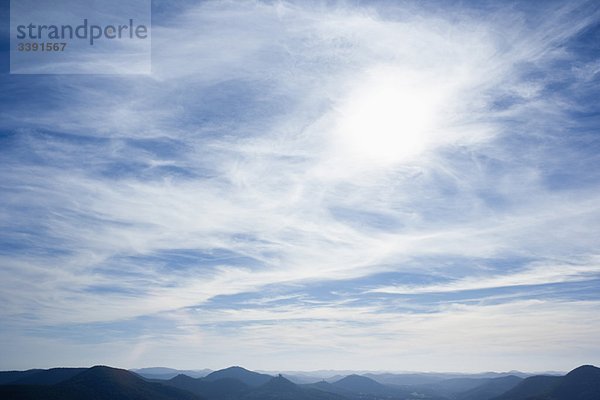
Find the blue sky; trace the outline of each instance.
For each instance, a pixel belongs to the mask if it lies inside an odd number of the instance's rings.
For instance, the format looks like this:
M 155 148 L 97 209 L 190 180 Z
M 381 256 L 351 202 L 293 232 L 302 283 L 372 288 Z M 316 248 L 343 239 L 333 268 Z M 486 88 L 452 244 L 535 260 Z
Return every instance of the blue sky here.
M 403 371 L 568 370 L 584 363 L 600 364 L 600 224 L 600 112 L 598 103 L 600 76 L 600 7 L 592 1 L 536 2 L 157 2 L 153 4 L 152 75 L 9 75 L 5 23 L 0 83 L 0 369 L 107 364 L 126 368 L 161 365 L 182 368 L 220 368 L 235 364 L 255 369 L 286 370 L 346 369 Z

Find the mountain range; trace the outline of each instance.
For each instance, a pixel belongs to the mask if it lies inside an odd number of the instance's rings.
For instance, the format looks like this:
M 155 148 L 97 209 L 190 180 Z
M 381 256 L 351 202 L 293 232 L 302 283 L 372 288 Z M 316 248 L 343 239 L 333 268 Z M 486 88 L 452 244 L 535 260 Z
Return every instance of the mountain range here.
M 158 367 L 154 367 L 150 368 L 132 369 L 131 371 L 137 374 L 146 378 L 153 379 L 164 379 L 162 380 L 170 379 L 180 374 L 184 374 L 190 377 L 194 378 L 198 378 L 203 377 L 209 374 L 214 371 L 209 369 L 195 370 L 179 370 L 170 368 Z
M 15 400 L 180 400 L 418 400 L 600 400 L 600 368 L 588 365 L 576 368 L 564 376 L 540 375 L 525 377 L 510 374 L 504 375 L 476 375 L 447 378 L 432 376 L 427 379 L 427 374 L 414 374 L 413 382 L 401 374 L 394 380 L 403 384 L 389 383 L 394 374 L 347 375 L 331 382 L 323 380 L 311 383 L 297 384 L 279 374 L 275 376 L 252 371 L 236 366 L 208 373 L 204 376 L 194 377 L 182 374 L 170 377 L 176 371 L 157 368 L 143 371 L 144 375 L 131 371 L 103 366 L 87 368 L 59 368 L 0 372 L 0 399 Z M 156 376 L 169 376 L 166 380 Z

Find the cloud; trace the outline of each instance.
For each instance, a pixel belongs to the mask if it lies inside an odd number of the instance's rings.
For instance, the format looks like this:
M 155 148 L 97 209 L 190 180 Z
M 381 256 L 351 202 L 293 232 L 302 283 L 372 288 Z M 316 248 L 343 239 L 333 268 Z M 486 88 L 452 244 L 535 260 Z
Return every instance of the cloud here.
M 14 99 L 3 101 L 0 215 L 0 296 L 6 341 L 21 349 L 36 340 L 82 351 L 76 340 L 56 339 L 66 328 L 80 332 L 114 323 L 130 334 L 129 340 L 108 332 L 103 342 L 114 356 L 134 342 L 141 343 L 123 364 L 159 363 L 167 351 L 151 350 L 150 342 L 180 354 L 198 354 L 217 367 L 252 359 L 259 350 L 267 352 L 264 368 L 272 369 L 285 358 L 301 367 L 309 360 L 324 348 L 336 353 L 345 368 L 361 368 L 371 351 L 389 368 L 402 352 L 383 354 L 400 335 L 414 351 L 412 360 L 422 368 L 429 368 L 417 352 L 437 343 L 438 361 L 455 352 L 439 331 L 460 342 L 464 320 L 471 322 L 478 342 L 496 349 L 523 351 L 544 324 L 551 325 L 571 311 L 573 329 L 562 329 L 551 337 L 553 355 L 578 326 L 587 334 L 597 332 L 598 325 L 585 319 L 592 314 L 593 302 L 559 299 L 556 291 L 548 291 L 540 302 L 510 299 L 478 306 L 461 298 L 432 305 L 416 298 L 401 311 L 380 298 L 387 293 L 410 295 L 486 290 L 511 286 L 586 283 L 592 287 L 575 294 L 584 298 L 596 285 L 598 202 L 594 121 L 578 116 L 590 112 L 597 60 L 587 60 L 576 46 L 598 18 L 587 3 L 545 5 L 533 11 L 521 4 L 488 8 L 444 6 L 440 12 L 417 5 L 327 6 L 318 4 L 211 2 L 183 6 L 178 14 L 154 21 L 152 76 L 102 77 L 3 77 L 1 84 Z M 496 316 L 507 339 L 494 347 L 495 334 L 484 326 L 488 314 Z M 220 356 L 224 343 L 218 339 L 229 334 L 237 351 Z M 502 362 L 481 365 L 497 369 L 519 360 L 516 355 L 501 357 Z M 401 282 L 403 274 L 420 274 L 425 283 Z M 310 287 L 326 283 L 329 288 L 307 295 Z M 229 306 L 234 296 L 247 296 L 245 303 Z M 361 286 L 352 291 L 341 290 L 349 280 Z M 533 325 L 525 315 L 543 310 Z M 183 336 L 193 350 L 176 345 Z M 497 260 L 519 259 L 513 266 Z M 85 363 L 86 357 L 64 359 Z M 386 273 L 400 280 L 389 283 Z M 100 355 L 84 351 L 93 360 Z
M 600 272 L 600 267 L 594 263 L 591 265 L 546 265 L 548 264 L 535 265 L 518 272 L 506 275 L 488 275 L 481 277 L 468 277 L 445 283 L 431 285 L 417 286 L 390 286 L 373 289 L 370 291 L 376 293 L 401 294 L 437 293 L 444 292 L 451 292 L 499 288 L 518 286 L 529 286 L 581 281 L 597 279 Z

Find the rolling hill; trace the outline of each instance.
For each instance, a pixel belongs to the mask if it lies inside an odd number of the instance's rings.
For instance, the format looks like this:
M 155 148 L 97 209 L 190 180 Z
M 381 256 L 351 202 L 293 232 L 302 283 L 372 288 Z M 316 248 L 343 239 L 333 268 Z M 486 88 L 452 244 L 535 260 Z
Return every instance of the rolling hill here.
M 542 397 L 549 394 L 553 389 L 560 382 L 561 378 L 560 376 L 547 376 L 541 375 L 527 378 L 512 389 L 499 396 L 494 398 L 494 400 L 527 400 L 534 398 Z
M 163 383 L 166 385 L 189 391 L 208 400 L 225 400 L 238 398 L 250 391 L 251 387 L 239 380 L 234 378 L 223 378 L 211 381 L 200 378 L 193 378 L 181 374 Z
M 361 393 L 379 394 L 383 393 L 387 393 L 391 390 L 386 386 L 379 383 L 372 379 L 359 375 L 353 374 L 332 383 L 333 386 L 352 392 Z
M 330 393 L 318 390 L 308 387 L 302 387 L 297 385 L 280 375 L 273 378 L 268 382 L 255 389 L 242 398 L 245 400 L 344 400 L 346 398 L 334 393 Z
M 168 380 L 147 380 L 130 371 L 103 366 L 88 368 L 56 368 L 45 370 L 33 370 L 0 372 L 0 399 L 15 400 L 237 400 L 445 400 L 600 400 L 600 369 L 589 364 L 575 369 L 564 376 L 539 375 L 523 379 L 517 376 L 506 376 L 491 378 L 456 378 L 437 381 L 429 384 L 407 385 L 386 385 L 364 376 L 353 374 L 330 383 L 325 381 L 309 384 L 298 385 L 280 375 L 274 377 L 237 367 L 216 371 L 205 378 L 194 378 L 181 374 Z
M 226 378 L 231 378 L 236 379 L 251 387 L 257 387 L 263 385 L 268 382 L 273 378 L 272 376 L 251 371 L 238 366 L 235 366 L 220 370 L 215 371 L 207 375 L 204 379 L 208 381 L 215 381 L 219 379 Z
M 84 368 L 53 368 L 46 370 L 41 370 L 37 372 L 18 379 L 10 383 L 12 384 L 19 385 L 53 385 L 67 380 L 87 370 Z
M 129 371 L 102 366 L 96 366 L 86 370 L 65 381 L 52 385 L 0 385 L 0 398 L 15 400 L 79 400 L 83 399 L 100 400 L 201 400 L 202 398 L 191 393 L 157 383 L 151 383 L 145 381 Z
M 499 378 L 493 378 L 488 380 L 484 383 L 476 387 L 461 393 L 456 396 L 456 400 L 489 400 L 500 395 L 517 386 L 523 379 L 513 375 Z
M 145 378 L 150 379 L 154 379 L 167 380 L 172 378 L 178 375 L 183 374 L 193 378 L 198 378 L 203 377 L 207 375 L 213 371 L 208 369 L 196 370 L 180 370 L 171 368 L 159 367 L 152 367 L 150 368 L 145 368 L 135 369 L 129 370 Z
M 600 368 L 589 365 L 576 368 L 563 377 L 559 383 L 554 389 L 550 395 L 557 400 L 595 400 L 600 399 Z
M 19 371 L 0 371 L 0 385 L 10 384 L 15 381 L 37 373 L 45 370 L 39 369 L 29 369 L 31 370 Z
M 562 377 L 558 376 L 536 376 L 528 378 L 524 380 L 514 388 L 493 399 L 495 400 L 596 400 L 600 399 L 600 368 L 589 365 L 585 365 L 577 368 L 571 371 L 566 375 Z

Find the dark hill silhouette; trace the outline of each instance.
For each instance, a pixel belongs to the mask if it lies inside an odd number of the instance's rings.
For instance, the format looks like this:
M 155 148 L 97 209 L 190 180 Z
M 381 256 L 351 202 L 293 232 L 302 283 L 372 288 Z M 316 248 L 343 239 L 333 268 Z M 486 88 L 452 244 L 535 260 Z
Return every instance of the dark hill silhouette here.
M 208 400 L 222 400 L 235 399 L 239 398 L 251 390 L 249 386 L 237 379 L 231 378 L 223 378 L 212 381 L 208 381 L 201 378 L 192 378 L 186 375 L 181 374 L 169 380 L 162 383 L 166 385 L 189 391 L 202 397 Z
M 45 370 L 39 369 L 31 369 L 24 371 L 0 371 L 0 385 L 8 384 L 18 380 Z
M 462 393 L 459 393 L 456 397 L 457 400 L 488 400 L 498 396 L 517 386 L 523 379 L 516 376 L 511 375 L 505 377 L 495 378 L 487 380 L 481 385 Z
M 527 378 L 512 389 L 493 399 L 496 400 L 528 400 L 534 398 L 546 396 L 558 385 L 562 377 L 558 376 L 550 376 L 540 375 Z
M 273 377 L 269 375 L 250 371 L 238 366 L 231 367 L 213 372 L 206 376 L 204 379 L 208 381 L 214 381 L 218 379 L 227 378 L 232 378 L 237 379 L 242 382 L 249 386 L 253 387 L 257 387 L 263 385 L 271 380 Z
M 563 377 L 558 385 L 554 389 L 551 394 L 551 399 L 562 400 L 596 400 L 600 399 L 600 368 L 589 365 L 576 368 Z
M 53 368 L 46 370 L 42 370 L 33 374 L 23 377 L 11 383 L 18 385 L 53 385 L 67 380 L 85 371 L 88 368 Z
M 164 384 L 194 393 L 208 400 L 264 400 L 341 400 L 341 397 L 331 393 L 326 393 L 308 388 L 304 388 L 297 385 L 280 375 L 276 377 L 270 377 L 269 381 L 257 387 L 251 387 L 237 379 L 231 378 L 224 378 L 213 380 L 201 379 L 203 378 L 196 379 L 183 375 L 179 375 L 169 381 L 165 381 Z
M 15 400 L 79 400 L 83 399 L 96 400 L 200 400 L 200 397 L 188 392 L 156 383 L 147 382 L 129 371 L 102 366 L 97 366 L 86 370 L 63 382 L 53 385 L 6 385 L 0 386 L 0 398 Z
M 0 382 L 11 382 L 7 384 L 0 384 L 0 399 L 17 400 L 237 400 L 449 400 L 600 400 L 600 369 L 589 364 L 575 369 L 564 376 L 534 376 L 521 380 L 516 376 L 506 376 L 499 378 L 461 378 L 435 382 L 428 385 L 408 385 L 402 386 L 384 385 L 364 376 L 350 375 L 330 384 L 324 381 L 311 384 L 297 385 L 281 375 L 275 377 L 246 370 L 240 367 L 234 367 L 215 372 L 209 379 L 179 375 L 167 381 L 162 380 L 157 382 L 148 381 L 129 371 L 102 366 L 98 366 L 87 369 L 59 368 L 44 370 L 12 371 L 0 373 Z M 248 380 L 255 384 L 260 380 L 268 379 L 258 386 L 250 386 L 232 375 Z M 456 392 L 461 387 L 470 387 L 468 391 Z M 442 389 L 446 391 L 445 398 L 438 392 Z
M 596 400 L 600 399 L 600 368 L 589 365 L 576 368 L 563 377 L 557 376 L 535 376 L 526 379 L 512 389 L 493 400 Z

